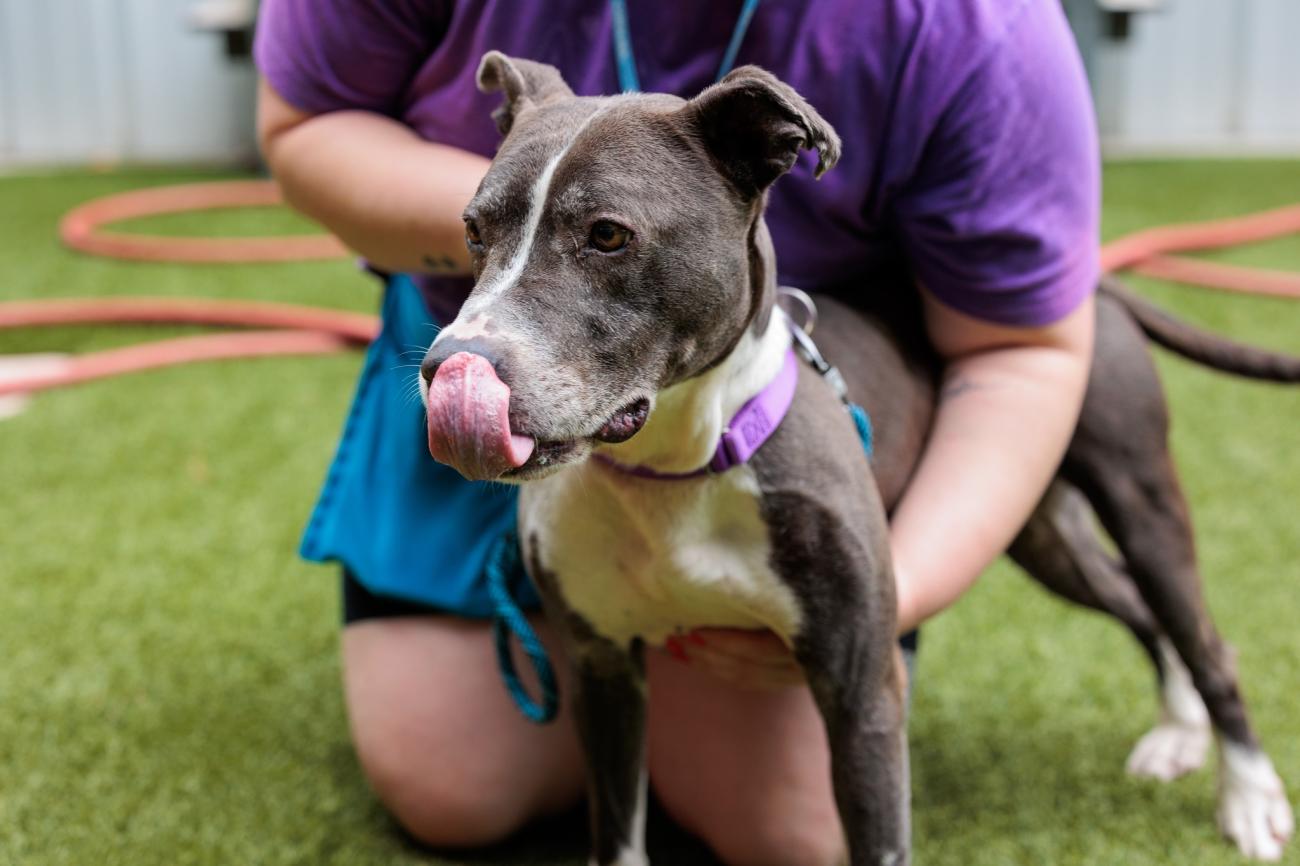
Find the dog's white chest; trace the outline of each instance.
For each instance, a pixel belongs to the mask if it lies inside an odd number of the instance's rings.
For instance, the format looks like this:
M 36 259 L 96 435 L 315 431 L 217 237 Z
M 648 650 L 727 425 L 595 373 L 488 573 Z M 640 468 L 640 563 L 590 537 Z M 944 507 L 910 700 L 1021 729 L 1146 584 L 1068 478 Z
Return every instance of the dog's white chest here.
M 798 633 L 801 616 L 795 596 L 772 568 L 769 532 L 759 513 L 759 489 L 752 468 L 742 465 L 718 476 L 682 481 L 636 479 L 592 463 L 525 486 L 520 501 L 521 538 L 526 546 L 535 535 L 541 564 L 557 581 L 568 605 L 600 634 L 622 644 L 638 636 L 655 645 L 674 633 L 705 626 L 771 629 L 789 641 Z

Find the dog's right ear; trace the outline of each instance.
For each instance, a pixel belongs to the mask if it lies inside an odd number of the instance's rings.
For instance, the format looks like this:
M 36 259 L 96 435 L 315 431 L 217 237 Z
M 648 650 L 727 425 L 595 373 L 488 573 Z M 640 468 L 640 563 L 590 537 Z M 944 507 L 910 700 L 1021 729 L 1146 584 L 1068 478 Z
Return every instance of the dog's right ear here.
M 556 99 L 574 97 L 573 93 L 555 67 L 537 62 L 509 57 L 494 49 L 484 55 L 477 70 L 476 79 L 479 90 L 485 93 L 505 92 L 504 102 L 491 114 L 502 136 L 508 133 L 518 115 L 526 109 L 539 106 Z
M 817 177 L 835 165 L 841 155 L 841 142 L 835 131 L 806 100 L 791 87 L 757 65 L 738 68 L 688 102 L 685 110 L 724 174 L 746 194 L 756 197 L 794 165 L 802 149 L 816 149 L 819 159 L 815 173 Z

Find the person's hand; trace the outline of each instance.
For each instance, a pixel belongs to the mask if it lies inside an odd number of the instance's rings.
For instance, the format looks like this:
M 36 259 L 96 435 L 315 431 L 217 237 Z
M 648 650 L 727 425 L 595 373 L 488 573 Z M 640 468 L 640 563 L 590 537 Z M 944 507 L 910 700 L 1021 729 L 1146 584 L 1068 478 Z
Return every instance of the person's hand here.
M 802 669 L 785 643 L 773 631 L 729 628 L 701 628 L 679 637 L 670 637 L 665 643 L 664 650 L 679 662 L 691 665 L 738 687 L 753 690 L 777 690 L 805 684 L 806 680 Z M 911 631 L 920 624 L 919 603 L 913 596 L 914 587 L 906 580 L 906 571 L 896 559 L 894 567 L 898 613 L 898 628 L 901 633 Z
M 803 671 L 789 648 L 772 631 L 725 628 L 706 628 L 693 631 L 683 637 L 670 637 L 665 644 L 666 651 L 678 661 L 701 669 L 737 687 L 753 690 L 776 690 L 801 685 L 805 682 Z

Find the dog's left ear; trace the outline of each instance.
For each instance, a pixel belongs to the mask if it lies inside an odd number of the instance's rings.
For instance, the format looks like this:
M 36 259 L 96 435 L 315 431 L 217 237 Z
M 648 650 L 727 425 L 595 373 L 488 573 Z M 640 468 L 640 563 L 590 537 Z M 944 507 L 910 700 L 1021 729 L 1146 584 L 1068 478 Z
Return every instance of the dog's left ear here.
M 791 87 L 758 66 L 744 66 L 738 68 L 688 102 L 685 111 L 717 159 L 724 173 L 745 192 L 757 196 L 795 164 L 801 149 L 816 149 L 819 159 L 815 175 L 819 177 L 837 162 L 841 153 L 841 142 L 834 129 Z
M 506 100 L 491 114 L 502 136 L 510 131 L 517 116 L 527 108 L 540 106 L 555 99 L 574 97 L 573 93 L 554 66 L 523 59 L 512 58 L 494 49 L 484 55 L 477 70 L 476 79 L 479 90 L 485 93 L 504 92 Z

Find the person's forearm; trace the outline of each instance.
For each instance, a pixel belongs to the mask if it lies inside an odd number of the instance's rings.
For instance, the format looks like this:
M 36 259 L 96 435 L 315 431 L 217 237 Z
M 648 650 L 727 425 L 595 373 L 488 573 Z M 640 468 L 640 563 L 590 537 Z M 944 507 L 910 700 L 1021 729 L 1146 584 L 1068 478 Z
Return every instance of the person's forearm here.
M 351 111 L 292 118 L 293 122 L 264 124 L 262 139 L 265 157 L 289 204 L 320 223 L 376 266 L 393 271 L 465 273 L 469 268 L 461 214 L 488 168 L 489 159 L 445 145 L 426 142 L 399 122 L 370 112 Z M 273 109 L 284 104 L 263 85 L 263 112 L 269 99 Z
M 979 351 L 952 360 L 947 369 L 934 426 L 918 469 L 895 510 L 891 524 L 891 543 L 899 589 L 899 629 L 905 633 L 953 602 L 1010 543 L 1036 505 L 1059 464 L 1076 423 L 1089 368 L 1091 345 L 1091 304 L 1075 314 L 1088 316 L 1087 340 L 1067 346 L 1019 346 Z

